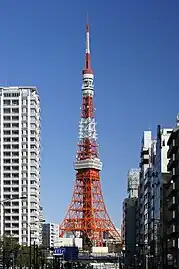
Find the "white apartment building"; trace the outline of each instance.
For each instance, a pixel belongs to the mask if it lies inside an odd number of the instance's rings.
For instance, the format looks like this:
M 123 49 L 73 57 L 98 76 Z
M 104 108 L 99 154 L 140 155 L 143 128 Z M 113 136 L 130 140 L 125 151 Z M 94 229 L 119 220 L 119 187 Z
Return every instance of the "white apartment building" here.
M 39 220 L 40 225 L 39 230 L 39 245 L 42 245 L 43 243 L 42 239 L 43 241 L 43 225 L 45 222 L 44 214 L 43 209 L 42 205 L 41 207 L 40 205 Z
M 42 237 L 42 241 L 43 245 L 45 248 L 49 248 L 54 247 L 54 244 L 58 241 L 59 237 L 59 224 L 49 223 L 45 223 L 43 224 Z
M 7 235 L 14 237 L 20 244 L 29 245 L 30 243 L 30 233 L 31 235 L 31 242 L 35 241 L 39 245 L 39 228 L 40 198 L 40 101 L 37 89 L 36 87 L 0 87 L 0 160 L 0 201 L 6 200 L 1 205 L 0 231 L 2 236 L 4 232 Z M 22 201 L 19 197 L 26 197 Z

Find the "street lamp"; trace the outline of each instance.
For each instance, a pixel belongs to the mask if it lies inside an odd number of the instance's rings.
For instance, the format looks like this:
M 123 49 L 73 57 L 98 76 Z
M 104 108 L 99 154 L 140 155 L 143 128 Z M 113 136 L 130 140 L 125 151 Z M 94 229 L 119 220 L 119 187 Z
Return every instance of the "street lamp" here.
M 15 200 L 19 200 L 26 199 L 28 198 L 23 196 L 21 197 L 17 197 L 13 198 L 5 199 L 1 201 L 0 200 L 0 204 L 3 208 L 3 269 L 5 269 L 5 207 L 4 203 L 10 201 Z

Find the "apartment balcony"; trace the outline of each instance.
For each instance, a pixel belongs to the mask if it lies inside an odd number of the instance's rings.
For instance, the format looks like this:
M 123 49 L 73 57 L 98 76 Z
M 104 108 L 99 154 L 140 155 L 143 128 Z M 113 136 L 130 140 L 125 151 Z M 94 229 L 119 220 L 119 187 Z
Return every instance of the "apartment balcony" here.
M 141 158 L 145 155 L 149 155 L 149 149 L 145 148 L 142 148 L 141 151 Z
M 39 199 L 39 197 L 35 196 L 30 196 L 30 202 L 34 202 L 37 203 Z
M 30 119 L 30 123 L 33 124 L 37 125 L 38 123 L 38 119 L 35 117 Z
M 31 147 L 30 150 L 30 152 L 35 153 L 37 153 L 37 147 Z
M 30 162 L 30 165 L 36 167 L 38 167 L 39 163 L 38 165 L 38 162 L 33 160 L 33 161 Z
M 176 216 L 177 215 L 173 214 L 173 212 L 170 212 L 168 215 L 167 221 L 168 219 L 168 224 L 170 224 L 171 226 L 171 224 L 176 222 Z
M 15 219 L 8 221 L 10 222 L 13 223 L 11 222 L 15 223 L 19 223 L 19 219 Z
M 171 197 L 175 194 L 177 190 L 176 189 L 176 183 L 174 182 L 170 183 L 172 182 L 170 180 L 169 183 L 167 185 L 166 196 L 167 198 Z
M 37 217 L 35 218 L 39 217 L 39 212 L 37 210 L 33 210 L 35 211 L 30 212 L 30 216 L 33 217 Z
M 17 227 L 11 227 L 11 230 L 14 231 L 18 231 L 19 229 L 18 225 Z
M 168 210 L 172 210 L 171 211 L 175 209 L 177 205 L 176 204 L 176 200 L 174 195 L 173 198 L 172 196 L 168 202 Z
M 175 248 L 174 244 L 172 243 L 174 243 L 173 240 L 174 239 L 170 239 L 167 244 L 169 250 L 170 249 Z
M 174 166 L 175 168 L 177 163 L 176 156 L 174 153 L 168 163 L 167 168 L 168 171 L 172 171 L 172 169 Z
M 140 161 L 140 167 L 141 167 L 145 164 L 149 164 L 149 156 L 147 155 L 143 155 Z
M 34 203 L 30 205 L 30 209 L 35 210 L 39 209 L 38 208 L 38 207 L 37 203 Z
M 173 236 L 177 231 L 176 230 L 176 226 L 173 224 L 169 226 L 167 230 L 167 233 L 170 237 L 173 233 Z
M 39 158 L 37 154 L 34 154 L 30 156 L 30 158 L 31 162 L 36 161 L 34 162 L 38 162 Z
M 173 139 L 170 144 L 169 147 L 167 154 L 167 158 L 171 158 L 173 153 L 174 154 L 175 154 L 177 149 L 179 148 L 179 141 L 174 138 Z

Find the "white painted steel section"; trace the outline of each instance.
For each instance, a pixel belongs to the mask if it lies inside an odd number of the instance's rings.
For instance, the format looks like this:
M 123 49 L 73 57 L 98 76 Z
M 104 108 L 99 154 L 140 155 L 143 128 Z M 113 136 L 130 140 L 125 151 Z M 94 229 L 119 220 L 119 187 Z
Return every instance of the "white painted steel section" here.
M 93 80 L 94 79 L 94 75 L 90 73 L 89 75 L 89 73 L 85 73 L 84 75 L 83 73 L 83 79 L 87 78 L 91 78 Z
M 84 91 L 85 90 L 90 90 L 94 91 L 94 85 L 93 78 L 87 77 L 85 78 L 83 78 L 82 90 Z
M 96 123 L 94 118 L 81 118 L 79 125 L 79 137 L 80 141 L 82 139 L 88 138 L 92 139 L 97 140 L 97 136 L 96 127 L 95 128 L 96 124 Z
M 90 48 L 89 37 L 89 33 L 87 30 L 86 35 L 86 53 L 89 54 L 90 54 Z
M 93 97 L 94 93 L 94 91 L 92 90 L 83 90 L 82 95 L 83 93 L 84 98 L 85 96 L 89 96 Z
M 78 170 L 86 168 L 91 168 L 96 169 L 100 171 L 102 170 L 102 161 L 101 163 L 100 159 L 96 158 L 95 159 L 79 160 L 75 161 L 74 166 L 76 171 L 77 170 Z

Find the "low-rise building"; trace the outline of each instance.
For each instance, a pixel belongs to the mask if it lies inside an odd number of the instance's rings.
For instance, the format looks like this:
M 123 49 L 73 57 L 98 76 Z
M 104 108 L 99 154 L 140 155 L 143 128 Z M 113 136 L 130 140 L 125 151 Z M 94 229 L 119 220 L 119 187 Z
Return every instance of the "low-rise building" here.
M 124 243 L 125 255 L 125 264 L 128 265 L 133 265 L 135 264 L 136 244 L 136 209 L 138 192 L 139 180 L 140 169 L 131 169 L 128 173 L 128 185 L 127 189 L 128 193 L 128 198 L 125 199 L 123 203 L 123 220 L 121 232 L 122 236 L 122 239 Z
M 124 215 L 123 224 L 123 235 L 125 250 L 125 265 L 133 265 L 135 264 L 135 260 L 134 260 L 136 252 L 136 208 L 136 202 L 137 198 L 135 197 L 131 198 L 126 198 L 123 203 L 123 213 L 124 211 L 123 217 Z
M 50 223 L 44 223 L 43 225 L 42 234 L 42 238 L 43 246 L 46 248 L 50 248 L 54 247 L 55 242 L 58 240 L 59 236 L 59 226 L 58 224 Z

